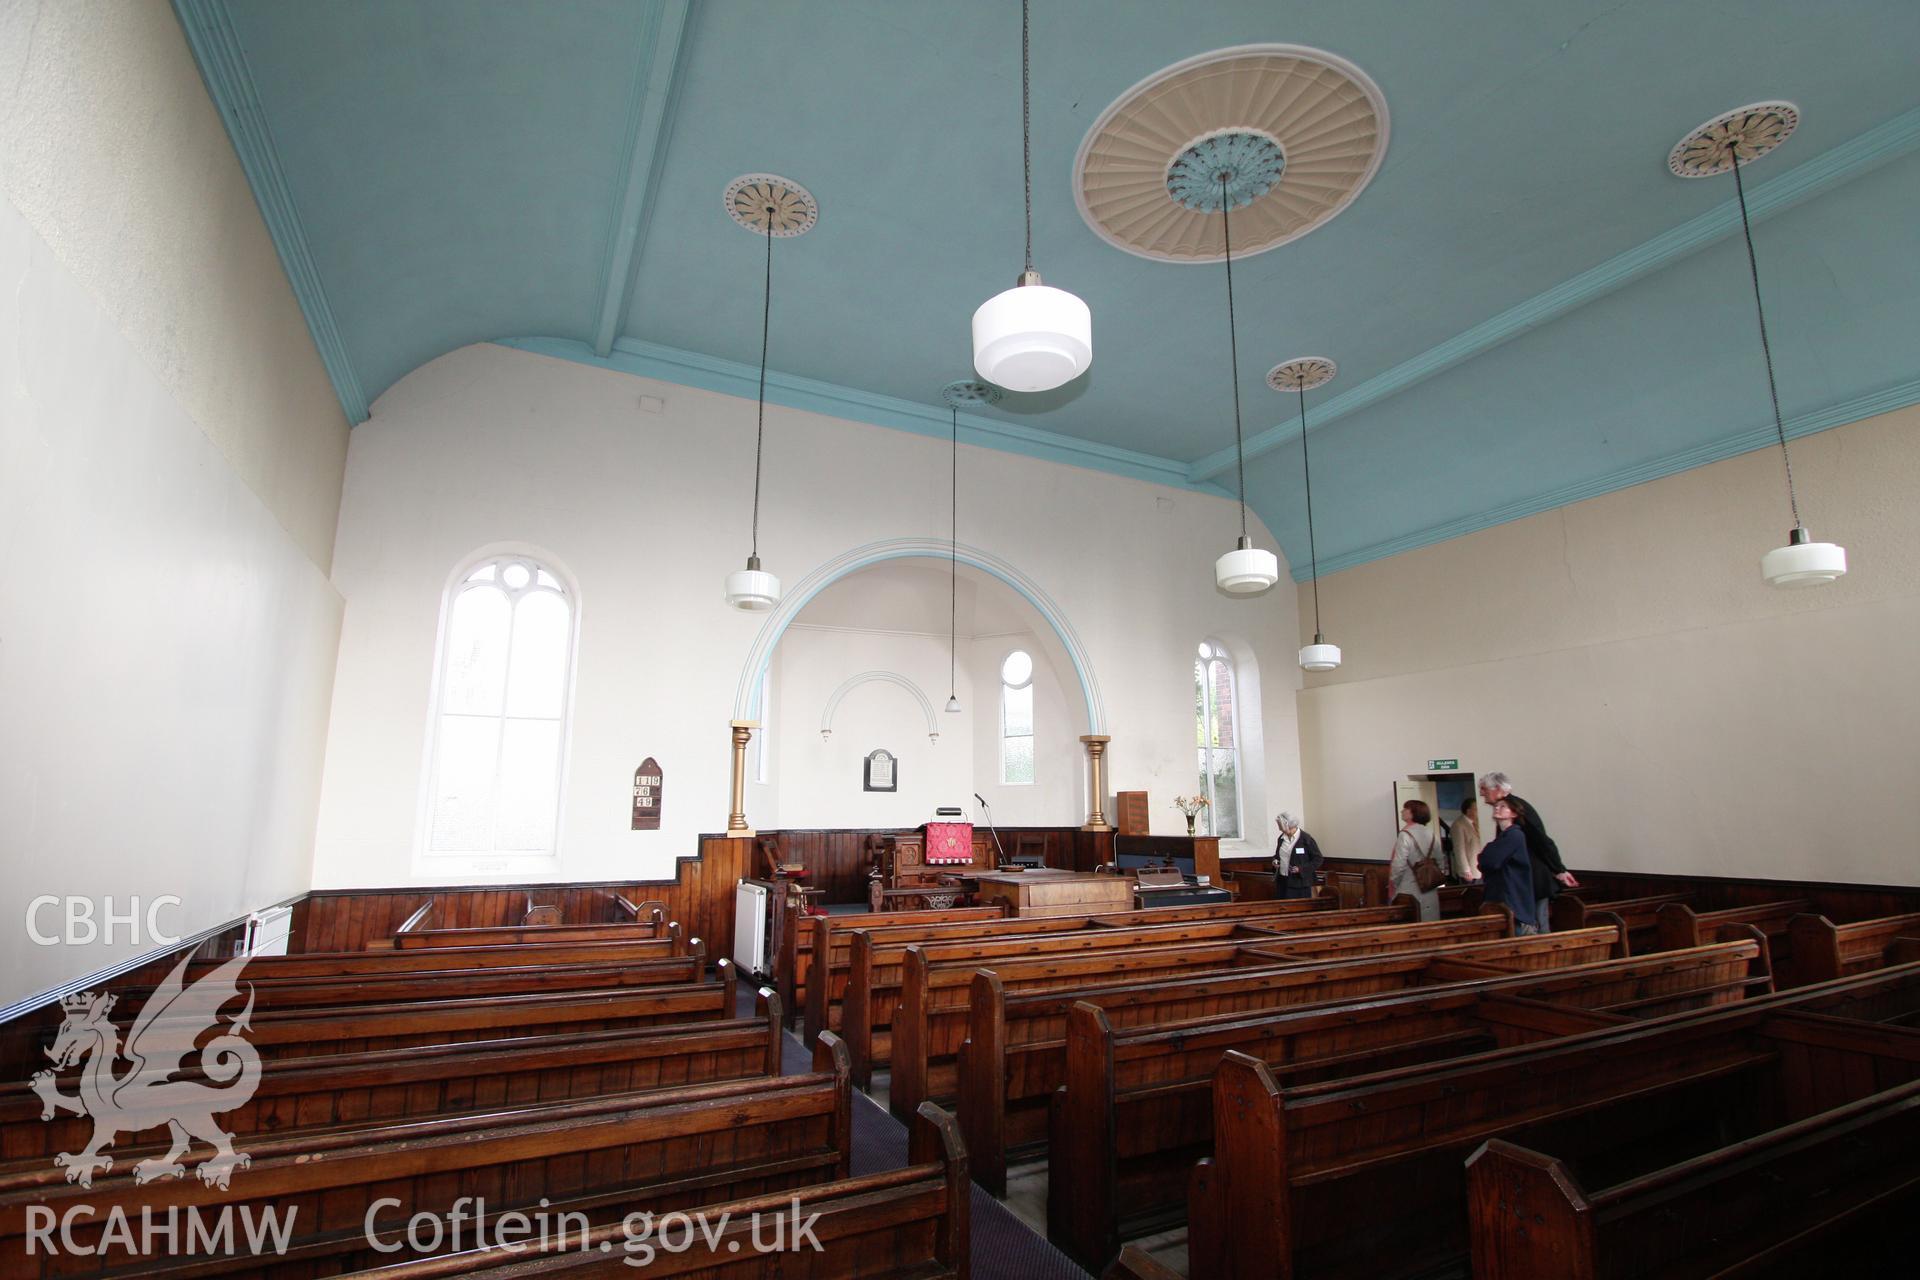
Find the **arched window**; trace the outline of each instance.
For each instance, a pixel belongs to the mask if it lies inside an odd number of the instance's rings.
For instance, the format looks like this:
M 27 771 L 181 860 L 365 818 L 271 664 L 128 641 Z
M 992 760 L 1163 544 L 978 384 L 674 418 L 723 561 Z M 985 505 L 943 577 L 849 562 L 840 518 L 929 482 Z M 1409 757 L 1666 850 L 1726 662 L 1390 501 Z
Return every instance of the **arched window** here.
M 1237 724 L 1237 694 L 1232 656 L 1218 641 L 1202 641 L 1194 667 L 1197 748 L 1200 791 L 1210 801 L 1200 820 L 1206 833 L 1223 838 L 1239 838 L 1242 832 L 1239 787 L 1239 746 Z
M 1026 651 L 1017 649 L 1006 655 L 1001 668 L 1002 690 L 1001 770 L 1003 784 L 1012 785 L 1032 784 L 1035 780 L 1034 732 L 1033 659 Z
M 426 854 L 437 858 L 460 858 L 471 871 L 510 870 L 531 859 L 555 855 L 564 748 L 567 737 L 575 616 L 574 603 L 558 575 L 531 558 L 505 554 L 479 562 L 452 587 L 446 601 L 436 703 L 433 756 L 428 781 Z

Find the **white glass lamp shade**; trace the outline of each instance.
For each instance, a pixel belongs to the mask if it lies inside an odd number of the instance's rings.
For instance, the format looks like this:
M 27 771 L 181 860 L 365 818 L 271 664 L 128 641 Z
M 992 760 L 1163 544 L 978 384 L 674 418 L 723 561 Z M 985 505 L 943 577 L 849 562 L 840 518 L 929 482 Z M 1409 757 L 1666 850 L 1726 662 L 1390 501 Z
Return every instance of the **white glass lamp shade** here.
M 1341 665 L 1342 655 L 1339 646 L 1323 642 L 1317 635 L 1315 643 L 1302 647 L 1299 652 L 1299 664 L 1305 671 L 1322 672 L 1336 669 Z
M 1056 388 L 1085 372 L 1092 363 L 1090 308 L 1075 295 L 1040 283 L 1036 274 L 1030 283 L 1024 282 L 985 301 L 972 316 L 974 368 L 986 381 L 1016 392 L 1038 392 Z
M 1836 544 L 1812 541 L 1805 528 L 1796 528 L 1790 535 L 1790 544 L 1767 552 L 1761 559 L 1762 575 L 1770 585 L 1782 588 L 1799 588 L 1823 585 L 1833 582 L 1847 572 L 1845 548 Z
M 957 714 L 961 712 L 962 708 L 956 695 L 950 695 L 945 707 L 945 712 L 949 714 Z
M 1279 580 L 1279 569 L 1277 557 L 1273 552 L 1243 545 L 1220 556 L 1216 561 L 1216 583 L 1221 590 L 1236 595 L 1249 595 L 1267 591 Z
M 781 585 L 777 576 L 761 570 L 759 557 L 749 557 L 747 568 L 728 574 L 725 581 L 725 600 L 731 607 L 749 612 L 764 612 L 777 606 L 781 597 Z

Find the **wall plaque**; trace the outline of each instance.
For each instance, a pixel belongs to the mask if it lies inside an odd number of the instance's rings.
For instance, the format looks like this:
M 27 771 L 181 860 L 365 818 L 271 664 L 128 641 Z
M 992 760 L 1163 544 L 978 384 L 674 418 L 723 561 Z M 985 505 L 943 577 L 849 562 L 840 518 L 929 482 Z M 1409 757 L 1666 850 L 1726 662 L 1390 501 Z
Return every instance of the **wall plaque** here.
M 636 769 L 633 780 L 632 809 L 632 830 L 659 830 L 661 818 L 663 778 L 661 768 L 653 758 L 649 757 Z
M 863 789 L 869 792 L 897 792 L 897 758 L 885 749 L 877 749 L 865 758 L 864 766 Z

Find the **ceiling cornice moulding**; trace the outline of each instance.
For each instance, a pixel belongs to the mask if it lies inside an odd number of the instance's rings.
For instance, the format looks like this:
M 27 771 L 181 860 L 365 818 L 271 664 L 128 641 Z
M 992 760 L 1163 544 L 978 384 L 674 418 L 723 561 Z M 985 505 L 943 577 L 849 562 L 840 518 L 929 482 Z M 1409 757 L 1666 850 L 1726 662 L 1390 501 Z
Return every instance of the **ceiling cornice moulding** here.
M 1187 465 L 1179 461 L 973 414 L 958 415 L 961 443 L 1118 475 L 1218 497 L 1228 496 L 1218 484 L 1189 479 Z M 497 339 L 498 345 L 573 362 L 752 400 L 756 394 L 758 367 L 622 336 L 606 357 L 597 356 L 587 344 L 566 338 L 526 336 Z M 945 440 L 950 430 L 949 410 L 943 405 L 923 404 L 770 370 L 767 376 L 767 402 L 789 408 Z
M 307 238 L 225 0 L 173 0 L 173 7 L 212 100 L 223 121 L 325 369 L 349 424 L 357 424 L 369 418 L 368 398 L 354 368 L 310 252 Z
M 1696 447 L 1610 472 L 1582 483 L 1562 487 L 1459 519 L 1339 554 L 1319 557 L 1321 576 L 1551 510 L 1757 450 L 1776 447 L 1775 425 L 1769 420 Z M 1783 426 L 1789 440 L 1920 404 L 1920 382 L 1920 377 L 1863 395 L 1841 399 L 1825 407 L 1785 419 Z M 1304 570 L 1293 571 L 1296 584 L 1309 580 Z

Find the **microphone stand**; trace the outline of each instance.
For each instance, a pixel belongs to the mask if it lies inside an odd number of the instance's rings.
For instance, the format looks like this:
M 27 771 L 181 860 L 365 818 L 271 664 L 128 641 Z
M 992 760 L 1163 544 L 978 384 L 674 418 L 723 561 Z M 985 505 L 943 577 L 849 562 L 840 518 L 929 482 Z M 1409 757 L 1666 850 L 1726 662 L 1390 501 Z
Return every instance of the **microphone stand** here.
M 997 854 L 997 867 L 1007 865 L 1003 846 L 992 818 L 990 806 L 979 793 L 974 793 L 976 800 L 985 812 L 990 832 L 993 837 Z

